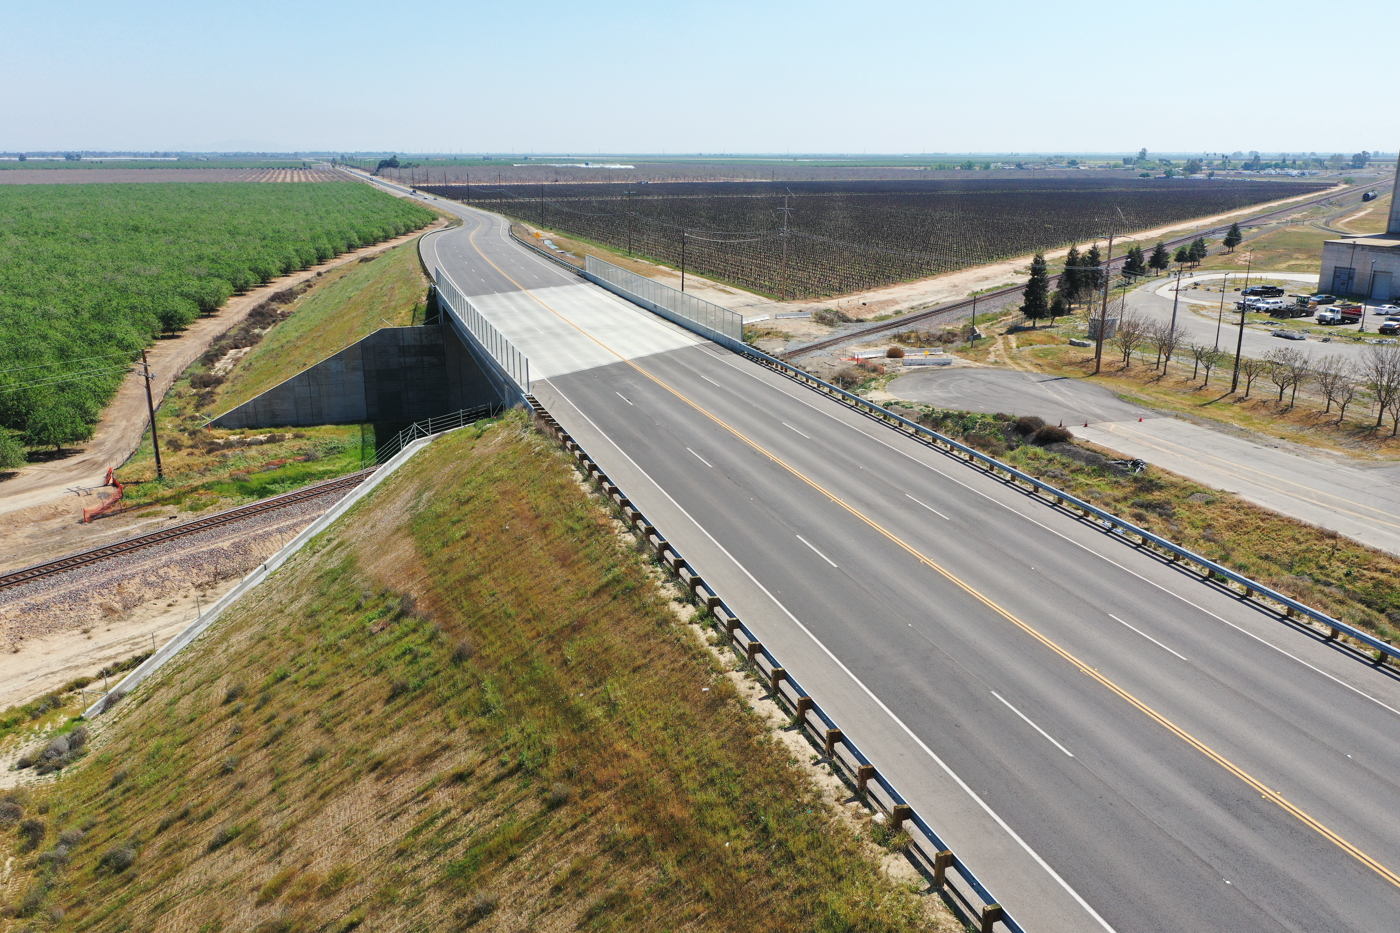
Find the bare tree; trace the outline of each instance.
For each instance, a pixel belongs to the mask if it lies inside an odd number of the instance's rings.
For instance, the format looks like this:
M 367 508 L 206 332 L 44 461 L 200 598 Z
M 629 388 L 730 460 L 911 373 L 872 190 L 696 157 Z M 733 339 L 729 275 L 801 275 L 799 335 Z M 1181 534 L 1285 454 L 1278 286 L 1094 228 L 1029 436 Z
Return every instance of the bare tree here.
M 1193 371 L 1191 379 L 1194 381 L 1198 376 L 1200 368 L 1206 355 L 1213 349 L 1213 345 L 1193 340 L 1188 340 L 1186 344 L 1186 351 L 1192 357 L 1193 363 Z
M 1400 345 L 1388 344 L 1369 346 L 1361 364 L 1361 380 L 1371 391 L 1376 401 L 1378 416 L 1374 427 L 1379 428 L 1382 424 L 1386 411 L 1400 394 Z
M 1118 323 L 1114 341 L 1121 353 L 1124 370 L 1130 366 L 1131 356 L 1147 339 L 1147 322 L 1139 313 L 1126 307 L 1126 303 L 1118 302 Z
M 1296 393 L 1299 383 L 1306 378 L 1309 368 L 1307 358 L 1299 351 L 1293 348 L 1281 347 L 1271 351 L 1265 359 L 1268 365 L 1267 376 L 1279 389 L 1278 403 L 1282 403 L 1284 393 L 1291 387 L 1294 394 L 1290 400 L 1290 408 L 1296 398 Z
M 1392 432 L 1391 437 L 1396 437 L 1398 432 L 1400 432 L 1400 393 L 1396 393 L 1391 399 L 1386 409 L 1392 420 Z
M 1164 373 L 1177 344 L 1180 339 L 1180 330 L 1172 325 L 1170 321 L 1153 321 L 1146 325 L 1146 338 L 1158 355 L 1154 368 L 1161 368 Z
M 1202 388 L 1208 388 L 1211 372 L 1229 357 L 1227 353 L 1213 347 L 1205 347 L 1200 359 L 1200 364 L 1206 373 Z
M 1312 381 L 1323 394 L 1327 403 L 1324 413 L 1330 413 L 1331 407 L 1337 400 L 1338 388 L 1341 381 L 1350 379 L 1350 363 L 1342 357 L 1333 355 L 1322 358 L 1314 364 L 1311 374 Z
M 1270 369 L 1270 365 L 1266 360 L 1250 357 L 1241 357 L 1239 364 L 1239 373 L 1244 377 L 1246 384 L 1245 399 L 1249 398 L 1253 381 Z

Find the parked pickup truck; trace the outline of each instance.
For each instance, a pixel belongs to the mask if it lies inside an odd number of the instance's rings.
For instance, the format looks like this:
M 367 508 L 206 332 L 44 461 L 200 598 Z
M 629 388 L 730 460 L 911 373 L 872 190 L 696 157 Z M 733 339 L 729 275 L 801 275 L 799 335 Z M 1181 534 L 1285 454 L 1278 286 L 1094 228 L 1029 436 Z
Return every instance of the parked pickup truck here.
M 1361 305 L 1340 302 L 1330 307 L 1324 308 L 1318 311 L 1316 317 L 1316 322 L 1320 324 L 1350 324 L 1357 323 L 1361 320 L 1362 310 Z
M 1262 285 L 1245 288 L 1241 293 L 1243 297 L 1254 297 L 1272 298 L 1284 296 L 1285 292 L 1283 288 L 1275 285 Z

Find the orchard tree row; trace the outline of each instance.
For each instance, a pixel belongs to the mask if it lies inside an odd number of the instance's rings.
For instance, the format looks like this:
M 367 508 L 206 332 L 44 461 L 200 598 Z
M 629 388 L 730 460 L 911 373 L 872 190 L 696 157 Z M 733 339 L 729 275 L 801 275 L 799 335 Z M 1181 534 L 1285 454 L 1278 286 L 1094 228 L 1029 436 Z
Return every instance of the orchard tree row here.
M 144 347 L 218 309 L 230 296 L 351 250 L 421 228 L 434 217 L 424 208 L 353 182 L 295 184 L 219 183 L 184 184 L 30 185 L 0 187 L 0 464 L 13 459 L 17 441 L 31 447 L 72 445 L 90 437 L 99 415 Z

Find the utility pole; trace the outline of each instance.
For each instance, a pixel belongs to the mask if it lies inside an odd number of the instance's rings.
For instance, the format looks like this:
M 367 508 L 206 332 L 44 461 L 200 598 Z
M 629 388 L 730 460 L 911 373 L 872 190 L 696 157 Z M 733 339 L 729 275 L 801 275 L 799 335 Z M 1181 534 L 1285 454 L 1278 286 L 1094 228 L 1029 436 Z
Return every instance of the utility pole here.
M 1170 333 L 1172 341 L 1168 346 L 1165 362 L 1163 366 L 1163 371 L 1164 377 L 1166 372 L 1166 364 L 1170 363 L 1172 353 L 1175 348 L 1175 342 L 1176 326 L 1181 274 L 1179 269 L 1177 277 L 1176 286 L 1174 293 L 1173 307 L 1170 326 Z
M 686 248 L 686 231 L 682 227 L 681 273 L 681 291 L 685 292 L 685 270 Z
M 634 192 L 631 188 L 624 192 L 627 198 L 627 252 L 630 257 L 632 254 L 632 222 L 631 203 Z
M 163 470 L 158 441 L 155 413 L 151 388 L 152 375 L 148 364 L 145 350 L 143 348 L 142 355 L 143 378 L 145 385 L 153 447 L 158 479 L 163 479 Z
M 782 239 L 781 284 L 781 300 L 785 302 L 787 298 L 787 262 L 789 227 L 789 215 L 792 209 L 787 206 L 790 193 L 784 195 L 784 204 L 781 210 L 783 214 Z
M 1222 284 L 1222 295 L 1220 303 L 1220 309 L 1218 314 L 1217 331 L 1214 348 L 1218 351 L 1223 321 L 1223 312 L 1226 296 L 1228 289 L 1228 278 L 1230 273 L 1226 272 Z
M 1111 218 L 1106 259 L 1103 268 L 1103 280 L 1102 301 L 1096 338 L 1094 374 L 1099 374 L 1101 367 L 1102 350 L 1105 336 L 1109 287 L 1112 276 L 1112 251 L 1114 238 L 1116 230 L 1116 218 Z
M 977 294 L 974 292 L 972 299 L 971 326 L 970 343 L 975 349 L 975 342 L 977 338 L 976 316 Z
M 503 213 L 503 188 L 501 182 L 501 174 L 498 170 L 498 212 Z
M 1237 349 L 1234 364 L 1231 393 L 1237 391 L 1240 363 L 1242 352 L 1243 331 L 1245 326 L 1247 297 L 1242 291 Z M 1248 290 L 1250 273 L 1252 266 L 1252 249 L 1247 258 L 1247 268 L 1244 288 Z
M 545 225 L 544 202 L 544 185 L 540 184 L 540 225 L 542 229 Z

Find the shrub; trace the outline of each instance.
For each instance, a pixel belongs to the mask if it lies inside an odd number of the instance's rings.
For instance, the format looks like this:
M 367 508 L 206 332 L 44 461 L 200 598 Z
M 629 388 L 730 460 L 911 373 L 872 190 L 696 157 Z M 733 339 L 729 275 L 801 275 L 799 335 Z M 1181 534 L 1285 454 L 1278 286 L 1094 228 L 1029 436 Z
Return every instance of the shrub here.
M 21 820 L 23 813 L 23 808 L 16 802 L 9 800 L 4 800 L 0 802 L 0 828 L 7 827 L 13 825 Z
M 18 832 L 22 851 L 30 851 L 38 847 L 46 835 L 46 823 L 42 820 L 33 818 L 23 820 L 20 824 Z
M 129 771 L 123 768 L 115 772 L 109 781 L 108 785 L 109 789 L 115 788 L 125 782 L 129 775 Z
M 545 799 L 546 807 L 552 811 L 568 803 L 572 798 L 573 792 L 571 787 L 564 783 L 560 782 L 552 785 Z
M 235 824 L 226 824 L 217 830 L 207 847 L 208 852 L 217 851 L 235 840 L 242 832 L 242 827 Z
M 1074 437 L 1068 429 L 1058 426 L 1044 425 L 1035 431 L 1031 438 L 1032 443 L 1039 446 L 1048 446 L 1053 444 L 1070 442 Z
M 227 704 L 240 698 L 246 694 L 246 685 L 240 682 L 236 682 L 231 684 L 227 687 L 223 703 Z
M 1041 418 L 1031 415 L 1018 417 L 1014 423 L 1016 431 L 1023 437 L 1031 436 L 1037 431 L 1044 426 L 1045 422 Z
M 464 639 L 458 642 L 453 650 L 452 657 L 453 661 L 460 663 L 464 662 L 470 659 L 474 653 L 474 649 L 470 641 Z
M 847 391 L 853 391 L 865 380 L 866 375 L 854 366 L 847 366 L 836 372 L 831 378 L 831 383 Z
M 128 847 L 116 847 L 110 849 L 101 856 L 98 863 L 99 868 L 115 873 L 123 872 L 134 864 L 136 857 L 135 849 Z
M 886 358 L 893 359 L 903 359 L 905 355 L 905 351 L 900 346 L 890 346 L 885 353 Z
M 85 834 L 81 829 L 70 829 L 62 832 L 59 837 L 60 844 L 70 848 L 77 845 L 84 838 Z
M 479 922 L 485 919 L 495 912 L 499 904 L 499 899 L 495 894 L 488 892 L 480 892 L 473 897 L 464 912 L 464 919 L 469 926 Z

